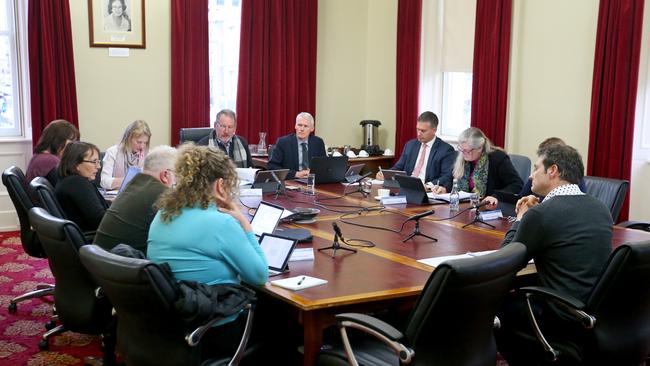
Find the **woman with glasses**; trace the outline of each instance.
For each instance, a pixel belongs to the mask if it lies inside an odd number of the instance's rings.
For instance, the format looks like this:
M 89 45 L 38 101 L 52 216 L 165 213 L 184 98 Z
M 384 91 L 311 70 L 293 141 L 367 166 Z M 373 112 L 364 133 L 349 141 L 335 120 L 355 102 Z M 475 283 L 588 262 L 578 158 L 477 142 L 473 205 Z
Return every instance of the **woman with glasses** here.
M 487 209 L 495 209 L 498 202 L 497 198 L 492 195 L 495 190 L 501 190 L 513 193 L 520 193 L 523 184 L 509 157 L 505 151 L 497 147 L 493 146 L 491 142 L 480 129 L 473 127 L 463 130 L 458 139 L 458 152 L 453 172 L 454 178 L 458 180 L 459 190 L 469 192 L 476 192 L 488 202 Z
M 55 189 L 55 195 L 67 219 L 73 221 L 84 231 L 93 231 L 97 229 L 108 207 L 107 203 L 93 183 L 96 174 L 100 167 L 99 150 L 95 145 L 84 142 L 73 142 L 66 147 L 60 161 L 58 171 L 60 179 Z
M 103 164 L 101 174 L 101 187 L 108 190 L 116 189 L 120 187 L 129 167 L 137 167 L 142 168 L 144 160 L 149 150 L 151 134 L 150 128 L 146 122 L 142 120 L 136 120 L 127 126 L 119 144 L 109 147 L 103 159 Z
M 268 280 L 268 266 L 264 253 L 259 245 L 249 222 L 239 210 L 236 203 L 236 194 L 238 190 L 238 178 L 233 161 L 218 148 L 185 144 L 179 148 L 175 166 L 176 184 L 175 188 L 163 194 L 157 203 L 159 210 L 150 226 L 148 240 L 147 257 L 155 263 L 167 262 L 178 280 L 197 281 L 208 285 L 225 284 L 238 284 L 242 281 L 256 285 L 263 285 Z M 209 334 L 211 347 L 206 347 L 205 336 L 202 342 L 203 348 L 220 355 L 234 353 L 243 330 L 244 320 L 236 314 L 224 319 L 213 334 Z
M 55 187 L 58 180 L 57 169 L 60 159 L 66 146 L 70 143 L 79 139 L 79 132 L 77 128 L 69 122 L 65 120 L 59 119 L 49 123 L 42 132 L 37 144 L 34 149 L 34 153 L 28 165 L 26 173 L 26 181 L 29 182 L 36 177 L 45 177 Z

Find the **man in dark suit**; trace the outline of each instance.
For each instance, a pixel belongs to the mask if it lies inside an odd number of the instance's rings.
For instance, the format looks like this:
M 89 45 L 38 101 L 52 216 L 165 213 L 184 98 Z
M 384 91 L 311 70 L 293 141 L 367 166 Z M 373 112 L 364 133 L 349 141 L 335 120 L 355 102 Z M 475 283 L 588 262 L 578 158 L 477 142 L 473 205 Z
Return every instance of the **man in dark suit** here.
M 279 138 L 276 143 L 275 148 L 266 167 L 270 170 L 281 169 L 289 169 L 287 179 L 300 178 L 306 178 L 309 173 L 309 165 L 311 158 L 316 157 L 326 156 L 325 144 L 322 139 L 316 136 L 310 135 L 314 130 L 314 119 L 312 115 L 306 112 L 297 114 L 295 128 L 296 132 Z
M 236 134 L 236 115 L 232 110 L 224 109 L 217 113 L 214 124 L 214 130 L 208 135 L 197 142 L 198 145 L 211 146 L 217 146 L 230 157 L 238 168 L 242 168 L 253 167 L 251 154 L 248 147 L 248 143 L 245 138 Z
M 417 138 L 407 142 L 400 158 L 396 164 L 389 169 L 394 170 L 401 170 L 412 176 L 418 177 L 424 182 L 431 182 L 434 184 L 433 189 L 436 190 L 444 188 L 449 192 L 453 181 L 452 172 L 456 154 L 452 146 L 439 138 L 436 137 L 436 133 L 438 124 L 438 118 L 433 112 L 425 111 L 418 117 L 416 126 Z M 383 180 L 383 175 L 380 171 L 377 175 L 377 179 Z

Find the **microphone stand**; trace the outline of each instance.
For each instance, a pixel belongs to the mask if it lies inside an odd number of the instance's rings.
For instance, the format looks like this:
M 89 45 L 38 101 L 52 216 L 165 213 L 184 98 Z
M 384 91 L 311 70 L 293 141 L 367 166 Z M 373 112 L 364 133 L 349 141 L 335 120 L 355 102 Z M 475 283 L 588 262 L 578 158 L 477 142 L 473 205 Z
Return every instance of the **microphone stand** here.
M 353 191 L 345 193 L 343 194 L 346 196 L 350 194 L 359 193 L 361 193 L 365 199 L 368 196 L 369 192 L 364 191 L 363 188 L 363 180 L 371 174 L 369 173 L 362 175 L 356 182 L 350 183 L 353 184 L 358 184 L 357 189 Z
M 487 222 L 482 219 L 479 212 L 480 206 L 474 206 L 473 208 L 475 213 L 474 218 L 472 221 L 462 226 L 462 228 L 466 228 L 468 226 L 475 224 L 483 224 L 490 227 L 490 228 L 495 229 L 495 226 Z
M 402 240 L 403 243 L 417 236 L 422 236 L 434 242 L 438 242 L 438 239 L 422 233 L 420 229 L 419 223 L 420 217 L 414 219 L 415 223 L 415 226 L 413 230 L 406 238 Z
M 286 195 L 286 193 L 284 191 L 282 182 L 280 180 L 275 173 L 276 172 L 271 171 L 271 174 L 277 184 L 275 192 L 275 198 L 273 199 L 277 200 L 280 194 L 281 195 Z
M 333 242 L 331 246 L 327 247 L 319 248 L 318 251 L 331 250 L 329 249 L 333 250 L 332 255 L 333 259 L 336 255 L 337 250 L 344 250 L 349 251 L 353 253 L 357 253 L 357 250 L 345 247 L 340 245 L 339 242 L 339 236 L 335 231 Z

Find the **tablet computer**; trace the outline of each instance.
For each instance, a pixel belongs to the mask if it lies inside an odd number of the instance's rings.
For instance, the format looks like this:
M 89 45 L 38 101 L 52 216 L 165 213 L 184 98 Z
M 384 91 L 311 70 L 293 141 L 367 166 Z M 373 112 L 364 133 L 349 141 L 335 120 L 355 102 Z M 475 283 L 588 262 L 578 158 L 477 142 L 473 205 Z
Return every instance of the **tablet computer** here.
M 397 170 L 382 170 L 382 173 L 384 177 L 384 181 L 383 186 L 385 188 L 398 188 L 400 187 L 398 182 L 396 181 L 395 176 L 399 175 L 406 176 L 408 175 L 405 171 Z
M 268 233 L 264 233 L 259 239 L 260 246 L 266 257 L 268 265 L 269 275 L 277 275 L 288 271 L 288 262 L 297 243 L 297 240 L 283 237 Z

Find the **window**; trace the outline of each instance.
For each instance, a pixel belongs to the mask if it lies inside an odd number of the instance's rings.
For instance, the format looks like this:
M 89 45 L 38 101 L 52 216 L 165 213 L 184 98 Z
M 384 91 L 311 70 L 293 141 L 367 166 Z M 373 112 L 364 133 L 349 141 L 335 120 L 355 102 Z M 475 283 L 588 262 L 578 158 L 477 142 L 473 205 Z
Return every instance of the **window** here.
M 473 47 L 476 0 L 434 0 L 423 2 L 422 15 L 421 58 L 420 83 L 420 98 L 419 103 L 420 111 L 431 110 L 441 118 L 437 133 L 442 139 L 455 141 L 460 132 L 470 126 L 472 85 Z
M 26 6 L 23 2 L 14 0 L 0 0 L 0 137 L 12 137 L 21 136 L 23 129 L 23 121 L 27 121 L 29 111 L 26 107 L 28 99 L 27 65 L 28 58 L 25 52 L 27 48 L 26 31 L 19 28 L 15 25 L 20 24 L 26 25 Z
M 210 80 L 210 116 L 212 120 L 218 111 L 225 108 L 235 110 L 237 89 L 240 33 L 241 7 L 239 0 L 209 0 L 208 6 L 209 30 L 209 58 Z

